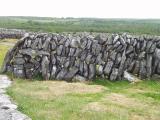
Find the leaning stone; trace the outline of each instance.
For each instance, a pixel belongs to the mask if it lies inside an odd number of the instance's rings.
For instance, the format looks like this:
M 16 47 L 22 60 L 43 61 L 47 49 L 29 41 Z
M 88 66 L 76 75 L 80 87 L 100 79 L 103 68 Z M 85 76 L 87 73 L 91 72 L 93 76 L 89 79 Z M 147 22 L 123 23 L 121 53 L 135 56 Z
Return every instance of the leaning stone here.
M 64 47 L 66 48 L 63 48 L 65 52 L 65 56 L 68 56 L 70 51 L 70 48 L 68 47 Z
M 81 60 L 79 67 L 79 71 L 82 76 L 84 70 L 83 63 Z
M 27 47 L 30 48 L 32 43 L 32 40 L 28 40 L 27 43 Z
M 52 66 L 51 75 L 51 79 L 55 79 L 56 77 L 57 68 L 56 65 L 54 65 Z
M 75 76 L 78 71 L 78 68 L 76 67 L 70 67 L 69 70 L 65 76 L 64 79 L 67 80 L 71 81 L 74 76 Z
M 95 64 L 90 64 L 89 67 L 89 73 L 88 77 L 89 79 L 93 79 L 96 75 L 96 68 Z
M 74 56 L 76 49 L 77 48 L 70 48 L 70 51 L 68 56 L 71 56 L 69 57 Z
M 137 38 L 134 38 L 134 41 L 133 46 L 136 47 L 138 42 L 137 43 Z
M 116 44 L 114 43 L 118 42 L 119 38 L 119 34 L 118 36 L 117 34 L 113 40 L 113 44 Z
M 152 41 L 148 41 L 147 44 L 146 48 L 146 52 L 149 53 L 150 48 L 152 45 Z
M 74 57 L 70 57 L 69 62 L 70 60 L 70 67 L 75 66 L 75 64 L 76 58 Z
M 113 61 L 109 60 L 111 61 L 108 61 L 104 69 L 104 74 L 108 76 L 109 76 L 110 73 L 112 69 L 113 63 Z
M 91 49 L 93 54 L 96 55 L 96 53 L 97 43 L 95 42 L 92 43 L 92 48 Z
M 117 52 L 121 52 L 123 49 L 123 45 L 119 45 L 116 49 L 115 51 Z
M 134 49 L 133 46 L 129 46 L 126 51 L 126 55 L 131 54 L 129 53 L 133 52 Z
M 92 57 L 92 55 L 90 54 L 88 55 L 87 56 L 85 60 L 87 64 L 90 64 Z
M 65 52 L 65 47 L 63 47 L 61 55 L 62 57 L 66 57 L 66 52 L 65 54 L 66 50 Z
M 90 49 L 92 45 L 92 41 L 90 40 L 89 39 L 86 47 L 86 49 Z
M 159 40 L 156 45 L 156 47 L 160 49 L 160 40 Z
M 104 51 L 102 59 L 104 62 L 107 62 L 109 57 L 109 52 Z
M 56 52 L 59 57 L 62 53 L 63 47 L 63 46 L 64 45 L 61 45 L 57 47 Z
M 118 41 L 113 45 L 114 49 L 117 49 L 121 43 Z
M 39 39 L 38 44 L 38 48 L 39 50 L 42 49 L 42 45 L 43 47 L 42 42 L 42 41 L 43 40 Z
M 156 60 L 157 58 L 160 62 L 160 49 L 158 48 L 155 49 L 155 51 L 154 55 Z
M 98 43 L 96 47 L 95 55 L 98 55 L 100 53 L 102 48 L 101 47 Z
M 87 79 L 85 77 L 78 75 L 74 76 L 75 77 L 71 80 L 74 82 L 85 82 Z
M 104 61 L 102 59 L 102 53 L 100 53 L 96 58 L 96 64 L 104 64 Z
M 102 75 L 103 73 L 103 66 L 101 65 L 96 65 L 96 74 L 98 75 Z
M 140 42 L 137 42 L 135 49 L 135 50 L 137 54 L 140 53 Z
M 113 81 L 117 79 L 118 73 L 118 69 L 117 68 L 113 68 L 109 78 L 110 78 L 111 81 Z
M 146 61 L 145 60 L 141 60 L 140 63 L 140 68 L 139 75 L 141 79 L 145 79 L 146 77 L 147 72 L 146 69 Z
M 124 46 L 126 45 L 126 43 L 124 39 L 125 38 L 120 37 L 120 39 L 119 39 L 121 44 Z
M 118 53 L 116 57 L 115 64 L 115 65 L 119 65 L 120 63 L 122 58 L 121 53 Z
M 127 69 L 127 71 L 132 73 L 133 69 L 134 69 L 135 61 L 136 60 L 133 60 Z
M 111 51 L 109 57 L 110 55 L 110 59 L 113 61 L 115 61 L 117 54 L 117 52 L 113 51 Z
M 68 39 L 67 38 L 64 46 L 67 47 L 69 47 L 71 42 L 72 41 Z
M 75 61 L 75 67 L 79 68 L 80 64 L 80 59 L 77 58 Z
M 147 78 L 150 78 L 152 74 L 152 54 L 147 54 L 146 68 L 147 74 Z
M 54 66 L 57 62 L 56 55 L 55 56 L 55 51 L 52 51 L 51 54 L 51 61 Z
M 84 40 L 82 44 L 81 43 L 81 48 L 84 49 L 86 48 L 88 40 Z
M 132 73 L 135 74 L 139 74 L 140 66 L 140 61 L 137 60 L 135 63 L 134 68 Z
M 57 74 L 56 79 L 61 80 L 63 80 L 68 72 L 68 70 L 67 69 L 63 69 Z
M 131 38 L 130 40 L 130 44 L 133 45 L 134 43 L 134 38 Z
M 158 69 L 158 67 L 157 67 L 160 60 L 160 49 L 158 48 L 156 48 L 154 53 L 153 56 L 153 60 L 154 60 L 153 64 L 153 68 L 152 73 L 155 74 L 156 73 L 156 69 Z
M 142 51 L 144 51 L 146 48 L 147 43 L 145 39 L 142 45 L 141 50 Z
M 31 46 L 32 49 L 36 50 L 38 47 L 38 41 L 39 43 L 38 39 L 35 39 Z
M 47 56 L 44 56 L 42 60 L 42 65 L 41 63 L 42 69 L 42 76 L 45 80 L 49 80 L 50 76 L 49 69 L 49 61 Z
M 57 46 L 54 40 L 50 41 L 51 45 L 51 49 L 54 50 L 55 50 Z
M 87 55 L 88 52 L 86 51 L 82 51 L 80 58 L 81 61 L 84 61 L 86 59 Z
M 81 52 L 81 49 L 77 48 L 76 49 L 74 55 L 74 57 L 79 57 Z
M 155 73 L 159 75 L 160 73 L 160 61 L 156 67 L 158 68 L 156 68 L 156 72 Z
M 121 80 L 124 69 L 124 67 L 126 59 L 125 51 L 124 49 L 124 53 L 123 51 L 121 62 L 118 70 L 118 79 L 120 79 Z M 126 48 L 125 47 L 125 49 L 126 49 Z
M 155 44 L 154 42 L 150 48 L 149 53 L 154 53 L 154 52 L 156 48 L 156 42 Z
M 69 68 L 70 64 L 70 61 L 67 59 L 64 64 L 65 69 L 66 68 Z
M 89 70 L 88 71 L 88 66 L 84 61 L 83 66 L 83 71 L 84 69 L 83 74 L 83 76 L 87 78 L 88 78 Z

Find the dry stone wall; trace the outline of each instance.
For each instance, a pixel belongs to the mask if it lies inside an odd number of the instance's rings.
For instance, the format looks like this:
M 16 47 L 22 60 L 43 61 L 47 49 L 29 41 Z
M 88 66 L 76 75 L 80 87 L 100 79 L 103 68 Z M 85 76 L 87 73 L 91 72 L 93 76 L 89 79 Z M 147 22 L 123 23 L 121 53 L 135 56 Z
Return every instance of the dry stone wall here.
M 19 39 L 23 37 L 26 32 L 25 30 L 12 29 L 8 29 L 0 28 L 0 39 L 12 38 L 13 39 Z
M 98 34 L 80 33 L 75 34 L 31 34 L 33 35 L 26 34 L 7 54 L 5 59 L 3 68 L 3 72 L 13 72 L 15 76 L 19 77 L 30 78 L 40 74 L 45 79 L 49 79 L 54 80 L 54 79 L 71 81 L 76 79 L 81 80 L 89 80 L 93 79 L 98 76 L 112 80 L 122 80 L 125 71 L 136 75 L 143 79 L 152 77 L 153 74 L 160 74 L 160 36 L 146 36 L 148 35 L 138 36 L 126 34 L 106 34 L 102 33 Z

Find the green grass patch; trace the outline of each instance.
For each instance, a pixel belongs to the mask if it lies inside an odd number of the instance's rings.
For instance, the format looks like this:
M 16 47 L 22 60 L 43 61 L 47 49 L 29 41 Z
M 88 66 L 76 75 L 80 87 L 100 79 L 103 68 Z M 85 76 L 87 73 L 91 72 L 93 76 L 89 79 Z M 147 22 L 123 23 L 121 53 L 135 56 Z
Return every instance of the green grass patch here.
M 131 118 L 136 119 L 140 119 L 151 120 L 160 119 L 160 111 L 158 110 L 160 106 L 160 102 L 156 102 L 160 99 L 159 98 L 158 88 L 154 89 L 155 81 L 146 81 L 136 84 L 130 84 L 126 81 L 114 82 L 97 80 L 92 83 L 87 84 L 89 90 L 89 86 L 93 86 L 96 89 L 95 85 L 101 86 L 103 88 L 107 88 L 96 93 L 87 93 L 89 92 L 81 93 L 76 93 L 74 89 L 72 92 L 67 93 L 69 84 L 66 86 L 64 82 L 55 81 L 41 81 L 33 80 L 31 81 L 19 79 L 14 79 L 13 85 L 8 89 L 8 93 L 13 99 L 13 100 L 17 102 L 19 107 L 18 109 L 29 116 L 34 120 L 98 120 L 96 119 L 103 120 L 130 120 Z M 55 94 L 53 90 L 56 90 L 64 92 L 64 94 Z M 71 84 L 75 85 L 77 83 L 66 83 Z M 63 86 L 61 90 L 59 86 Z M 153 91 L 148 93 L 151 89 Z M 59 84 L 56 87 L 57 82 Z M 79 83 L 82 84 L 84 83 Z
M 10 46 L 5 45 L 1 45 L 0 43 L 0 70 L 3 63 L 5 56 L 7 52 L 10 48 Z

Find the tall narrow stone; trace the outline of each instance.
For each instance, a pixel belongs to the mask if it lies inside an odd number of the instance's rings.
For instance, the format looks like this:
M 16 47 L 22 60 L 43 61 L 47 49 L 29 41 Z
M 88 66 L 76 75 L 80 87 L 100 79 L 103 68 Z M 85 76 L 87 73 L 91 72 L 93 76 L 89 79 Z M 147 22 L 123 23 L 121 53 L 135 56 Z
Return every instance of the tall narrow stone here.
M 42 64 L 41 62 L 42 70 L 42 76 L 45 80 L 49 80 L 50 75 L 49 66 L 49 61 L 47 56 L 44 56 L 42 59 Z

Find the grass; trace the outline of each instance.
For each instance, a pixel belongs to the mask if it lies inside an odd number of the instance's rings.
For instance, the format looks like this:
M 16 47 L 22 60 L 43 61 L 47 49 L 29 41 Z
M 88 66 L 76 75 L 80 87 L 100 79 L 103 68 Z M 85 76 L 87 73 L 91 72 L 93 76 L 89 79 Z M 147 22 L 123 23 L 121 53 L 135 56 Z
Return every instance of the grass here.
M 145 34 L 160 35 L 160 19 L 106 19 L 86 18 L 54 18 L 36 17 L 0 17 L 0 27 L 3 28 L 24 29 L 29 31 L 33 31 L 52 32 L 81 32 L 85 31 L 90 32 L 104 32 L 115 33 L 127 32 L 137 34 Z
M 10 47 L 7 45 L 1 45 L 0 43 L 0 69 L 3 63 L 4 59 L 4 58 L 6 54 Z
M 97 80 L 88 84 L 80 83 L 69 83 L 57 81 L 39 81 L 35 80 L 31 81 L 19 79 L 14 79 L 13 85 L 8 89 L 8 93 L 18 104 L 19 110 L 30 116 L 34 120 L 98 120 L 96 119 L 103 120 L 160 120 L 160 110 L 159 112 L 160 105 L 160 101 L 159 96 L 160 90 L 158 86 L 160 85 L 160 81 L 144 81 L 140 83 L 132 84 L 125 81 L 115 82 L 104 81 L 99 84 L 99 80 Z M 149 84 L 156 84 L 154 86 Z M 83 91 L 81 90 L 86 89 Z
M 160 105 L 160 81 L 154 80 L 143 81 L 139 83 L 131 84 L 126 81 L 122 81 L 112 82 L 107 80 L 99 79 L 98 78 L 94 81 L 89 83 L 67 83 L 63 81 L 41 81 L 36 79 L 28 80 L 11 77 L 13 81 L 13 85 L 9 88 L 8 88 L 7 92 L 18 105 L 18 109 L 30 117 L 34 120 L 160 120 L 160 110 L 159 112 Z M 11 46 L 7 44 L 1 44 L 5 42 L 0 40 L 0 65 L 2 65 L 2 62 L 7 51 Z M 9 42 L 13 40 L 4 40 Z
M 4 40 L 0 40 L 0 70 L 2 65 L 3 64 L 4 58 L 8 50 L 15 44 L 17 40 L 15 39 L 2 39 Z
M 1 45 L 3 43 L 14 44 L 17 42 L 17 39 L 2 39 L 0 43 Z

